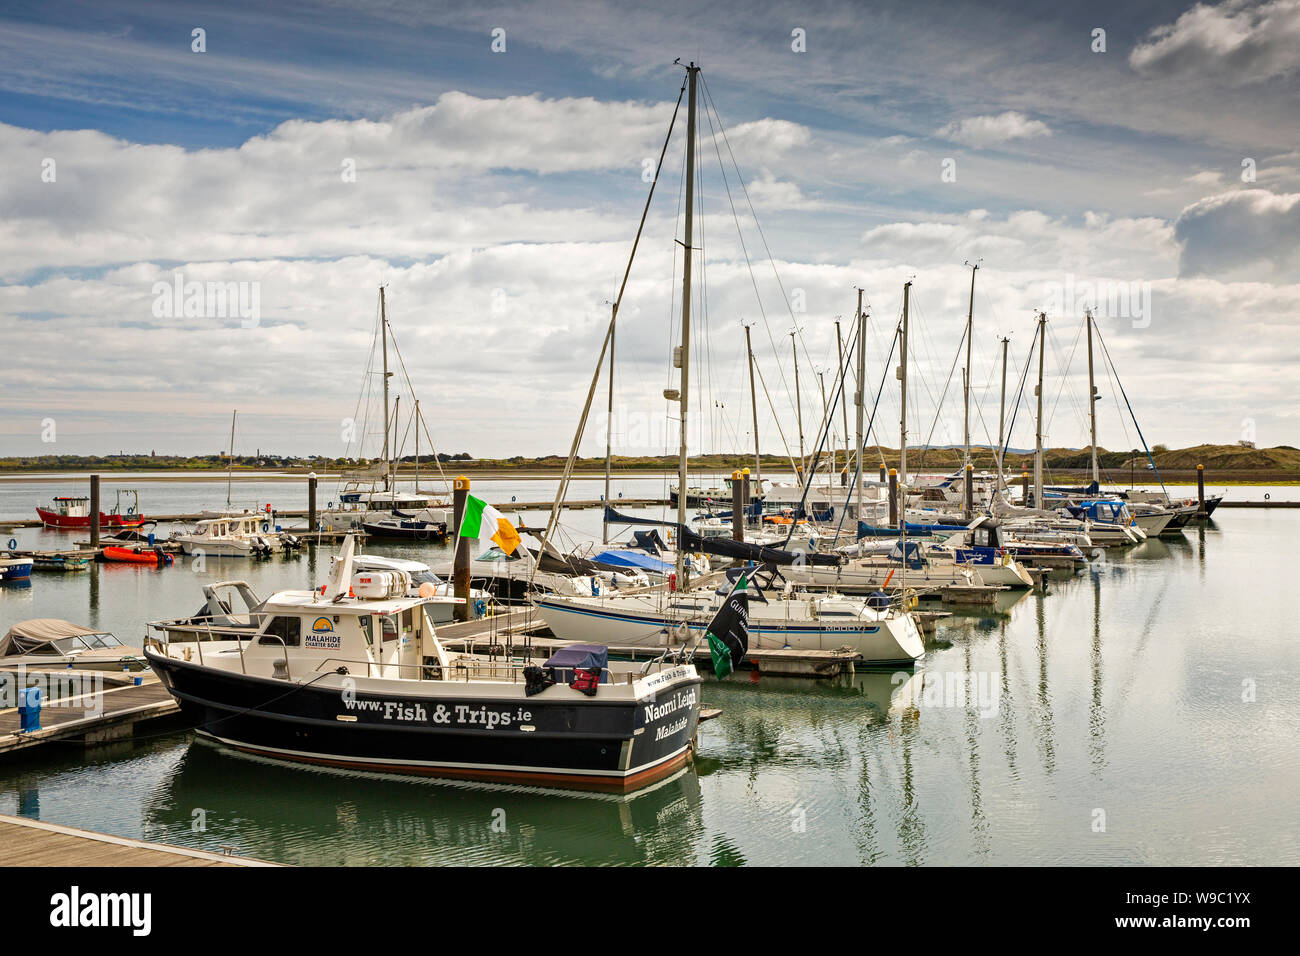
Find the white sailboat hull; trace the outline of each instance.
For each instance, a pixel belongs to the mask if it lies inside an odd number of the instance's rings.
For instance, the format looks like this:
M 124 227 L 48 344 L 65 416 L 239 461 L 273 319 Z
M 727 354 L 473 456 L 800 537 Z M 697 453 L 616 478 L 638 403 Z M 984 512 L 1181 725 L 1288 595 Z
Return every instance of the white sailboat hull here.
M 560 639 L 618 647 L 654 648 L 701 642 L 716 606 L 713 600 L 660 594 L 598 598 L 536 597 L 533 602 L 554 634 Z M 750 649 L 787 648 L 798 650 L 835 650 L 846 646 L 862 655 L 864 661 L 872 663 L 910 663 L 925 654 L 920 632 L 911 614 L 895 612 L 869 619 L 846 617 L 840 619 L 777 617 L 783 604 L 801 608 L 809 602 L 797 601 L 765 605 L 751 603 L 749 629 Z M 777 608 L 776 614 L 757 613 Z

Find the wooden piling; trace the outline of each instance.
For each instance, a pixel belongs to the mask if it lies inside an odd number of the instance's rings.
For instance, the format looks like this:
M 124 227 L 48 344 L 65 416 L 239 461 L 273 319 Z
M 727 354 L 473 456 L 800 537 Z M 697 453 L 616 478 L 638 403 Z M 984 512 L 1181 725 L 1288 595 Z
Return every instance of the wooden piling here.
M 882 485 L 887 481 L 887 475 L 886 466 L 882 464 L 879 470 L 879 480 Z
M 899 527 L 900 511 L 898 497 L 898 474 L 897 469 L 890 468 L 888 472 L 889 494 L 889 519 L 891 527 Z
M 1203 464 L 1198 463 L 1197 468 L 1198 507 L 1197 514 L 1198 517 L 1204 517 L 1206 513 L 1205 508 L 1204 469 Z
M 457 603 L 453 610 L 456 621 L 467 621 L 471 619 L 470 585 L 470 562 L 469 541 L 459 534 L 465 511 L 470 484 L 469 479 L 462 475 L 455 479 L 453 485 L 453 528 L 448 531 L 455 535 L 453 570 L 453 582 L 454 596 L 463 599 L 463 603 Z
M 307 517 L 308 525 L 308 529 L 314 533 L 317 529 L 317 497 L 318 477 L 314 472 L 308 475 L 308 513 Z
M 90 545 L 92 549 L 98 549 L 100 541 L 100 475 L 93 473 L 90 477 L 90 498 L 89 515 Z
M 964 477 L 965 483 L 965 520 L 968 522 L 972 521 L 974 516 L 973 501 L 973 464 L 967 463 L 965 467 L 965 473 Z
M 732 529 L 733 541 L 744 542 L 744 509 L 742 476 L 740 471 L 733 471 L 732 476 Z
M 1022 503 L 1025 507 L 1029 507 L 1030 498 L 1029 485 L 1029 473 L 1023 470 L 1021 479 L 1022 487 Z

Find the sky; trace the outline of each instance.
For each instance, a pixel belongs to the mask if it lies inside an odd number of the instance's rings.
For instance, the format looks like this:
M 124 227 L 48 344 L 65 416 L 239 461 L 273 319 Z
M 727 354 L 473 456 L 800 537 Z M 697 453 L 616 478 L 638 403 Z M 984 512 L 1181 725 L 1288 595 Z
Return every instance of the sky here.
M 1049 446 L 1088 445 L 1086 308 L 1094 310 L 1099 445 L 1186 445 L 1243 440 L 1300 445 L 1296 376 L 1300 354 L 1300 1 L 1033 3 L 838 2 L 792 3 L 416 2 L 236 3 L 5 3 L 0 10 L 0 392 L 0 455 L 220 452 L 237 411 L 237 453 L 377 455 L 383 426 L 376 319 L 381 285 L 397 352 L 391 352 L 395 447 L 414 453 L 413 406 L 421 402 L 421 449 L 493 457 L 568 453 L 685 74 L 675 60 L 700 64 L 689 437 L 693 452 L 751 452 L 754 444 L 744 326 L 754 341 L 759 442 L 767 454 L 812 449 L 828 406 L 834 445 L 844 445 L 837 332 L 852 346 L 859 287 L 867 314 L 865 402 L 881 444 L 898 446 L 900 403 L 890 350 L 909 287 L 908 443 L 961 444 L 965 320 L 971 311 L 971 441 L 997 441 L 1003 337 L 1007 339 L 1009 445 L 1033 446 L 1036 311 L 1047 312 L 1043 428 Z M 618 315 L 611 437 L 616 454 L 674 454 L 678 442 L 671 346 L 680 341 L 685 105 L 673 129 Z M 608 398 L 602 376 L 581 451 L 604 453 Z

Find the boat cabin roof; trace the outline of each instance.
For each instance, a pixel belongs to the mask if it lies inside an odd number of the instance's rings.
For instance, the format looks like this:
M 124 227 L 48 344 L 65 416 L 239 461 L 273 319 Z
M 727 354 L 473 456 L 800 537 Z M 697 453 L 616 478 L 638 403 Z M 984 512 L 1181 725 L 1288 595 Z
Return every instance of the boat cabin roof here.
M 258 612 L 271 614 L 300 613 L 304 614 L 319 613 L 359 616 L 399 614 L 404 611 L 430 603 L 428 599 L 416 597 L 402 597 L 382 599 L 365 599 L 346 597 L 336 603 L 325 599 L 320 591 L 283 591 L 272 595 L 259 606 Z

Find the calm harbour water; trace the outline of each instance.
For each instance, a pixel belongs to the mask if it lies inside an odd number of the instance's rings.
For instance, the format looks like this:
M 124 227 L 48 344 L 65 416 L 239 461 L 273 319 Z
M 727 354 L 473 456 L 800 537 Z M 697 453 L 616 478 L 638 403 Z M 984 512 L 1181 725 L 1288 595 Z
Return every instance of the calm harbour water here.
M 783 864 L 1300 864 L 1300 747 L 1300 655 L 1286 595 L 1292 582 L 1291 545 L 1300 531 L 1300 510 L 1220 510 L 1213 524 L 1101 558 L 1084 571 L 994 610 L 958 615 L 940 629 L 915 672 L 866 674 L 835 684 L 742 676 L 705 685 L 704 702 L 724 715 L 702 726 L 694 767 L 629 799 L 437 782 L 300 768 L 230 754 L 182 732 L 90 750 L 52 746 L 0 762 L 0 810 L 117 834 L 300 864 Z M 0 588 L 0 632 L 18 620 L 50 615 L 105 628 L 137 644 L 146 620 L 194 612 L 207 581 L 244 577 L 261 593 L 316 583 L 329 552 L 259 562 L 209 559 L 206 571 L 100 566 L 82 575 L 37 575 L 29 588 Z M 145 511 L 178 511 L 224 505 L 224 484 L 141 484 Z M 237 481 L 236 502 L 301 506 L 300 486 Z M 23 517 L 57 485 L 0 486 L 0 517 Z M 544 499 L 551 482 L 493 486 L 495 501 Z M 599 533 L 598 511 L 572 517 L 575 538 Z M 374 545 L 372 551 L 437 559 L 441 549 Z M 643 479 L 619 484 L 627 496 L 658 494 L 662 481 Z M 16 533 L 22 543 L 56 547 L 63 535 L 32 530 Z M 572 497 L 597 497 L 598 481 Z

